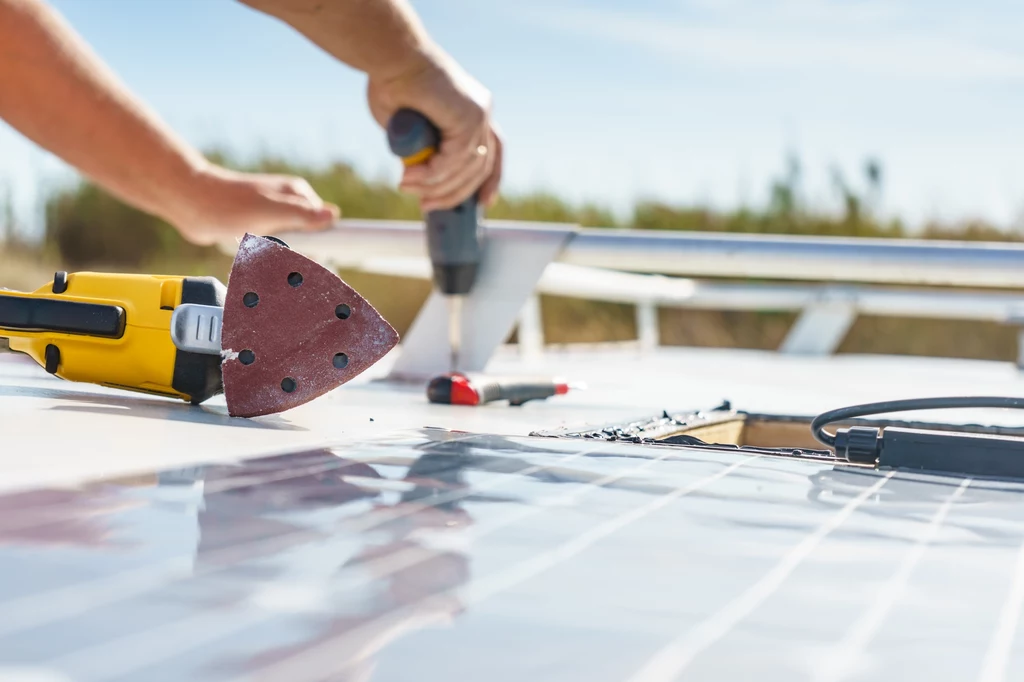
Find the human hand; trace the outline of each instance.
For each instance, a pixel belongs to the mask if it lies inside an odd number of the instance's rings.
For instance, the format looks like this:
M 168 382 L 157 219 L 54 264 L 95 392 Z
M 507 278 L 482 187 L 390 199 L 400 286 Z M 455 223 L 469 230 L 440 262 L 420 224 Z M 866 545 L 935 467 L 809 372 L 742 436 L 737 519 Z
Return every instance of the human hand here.
M 211 245 L 226 238 L 241 237 L 246 233 L 265 234 L 292 231 L 313 231 L 327 228 L 341 214 L 337 206 L 324 202 L 304 179 L 295 176 L 238 172 L 210 164 L 196 173 L 187 200 L 169 210 L 165 218 L 174 225 L 187 240 L 196 244 Z
M 442 140 L 438 152 L 425 162 L 405 168 L 400 189 L 419 196 L 423 212 L 454 207 L 478 191 L 480 202 L 487 206 L 496 199 L 502 171 L 503 146 L 500 134 L 491 118 L 491 93 L 448 57 L 440 55 L 417 64 L 402 75 L 385 79 L 371 77 L 368 84 L 368 102 L 374 117 L 383 128 L 397 110 L 404 107 L 415 109 L 427 117 L 440 129 Z

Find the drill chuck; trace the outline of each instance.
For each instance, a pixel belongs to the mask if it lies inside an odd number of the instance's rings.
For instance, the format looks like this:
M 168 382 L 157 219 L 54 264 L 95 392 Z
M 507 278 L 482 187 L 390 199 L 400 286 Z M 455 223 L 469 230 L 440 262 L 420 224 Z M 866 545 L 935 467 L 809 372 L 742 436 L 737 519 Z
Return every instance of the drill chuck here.
M 433 267 L 433 282 L 444 295 L 464 295 L 470 292 L 476 280 L 481 250 L 475 211 L 466 210 L 462 212 L 454 210 L 433 211 L 426 216 L 428 249 Z M 475 198 L 466 203 L 472 202 L 475 208 Z

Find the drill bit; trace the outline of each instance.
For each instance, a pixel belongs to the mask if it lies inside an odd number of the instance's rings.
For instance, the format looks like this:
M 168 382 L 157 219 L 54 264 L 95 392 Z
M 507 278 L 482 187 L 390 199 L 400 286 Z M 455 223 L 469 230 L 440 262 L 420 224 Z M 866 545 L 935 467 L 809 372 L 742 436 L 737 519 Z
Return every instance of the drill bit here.
M 464 295 L 448 295 L 449 332 L 450 352 L 450 371 L 454 372 L 458 371 L 460 356 L 462 337 L 461 329 L 462 315 L 462 311 Z

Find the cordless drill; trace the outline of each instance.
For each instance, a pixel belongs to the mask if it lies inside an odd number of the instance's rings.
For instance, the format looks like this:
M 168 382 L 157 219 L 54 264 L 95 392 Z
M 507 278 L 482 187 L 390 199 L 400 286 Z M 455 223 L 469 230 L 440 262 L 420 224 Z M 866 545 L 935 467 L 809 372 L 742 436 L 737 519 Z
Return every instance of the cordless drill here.
M 429 257 L 432 265 L 434 285 L 448 299 L 449 317 L 449 337 L 451 349 L 451 371 L 457 371 L 462 338 L 462 311 L 463 297 L 471 291 L 476 279 L 482 252 L 479 204 L 475 193 L 461 204 L 450 209 L 431 211 L 426 215 L 426 233 Z M 419 112 L 409 109 L 400 109 L 390 120 L 387 127 L 388 142 L 392 152 L 401 158 L 406 166 L 410 166 L 425 162 L 437 151 L 441 138 L 438 128 Z

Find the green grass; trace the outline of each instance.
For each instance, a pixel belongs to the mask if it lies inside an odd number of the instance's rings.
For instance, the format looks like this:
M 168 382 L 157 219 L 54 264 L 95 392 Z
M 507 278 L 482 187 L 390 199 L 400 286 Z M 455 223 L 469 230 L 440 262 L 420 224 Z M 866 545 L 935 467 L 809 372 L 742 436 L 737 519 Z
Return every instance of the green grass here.
M 21 248 L 0 248 L 0 289 L 6 288 L 21 291 L 35 290 L 52 279 L 54 269 L 50 268 L 50 263 L 37 250 Z M 0 337 L 0 353 L 9 352 L 9 347 L 6 339 Z
M 22 247 L 18 248 L 0 246 L 0 288 L 6 288 L 21 291 L 33 291 L 52 279 L 58 259 L 44 256 L 39 250 Z

